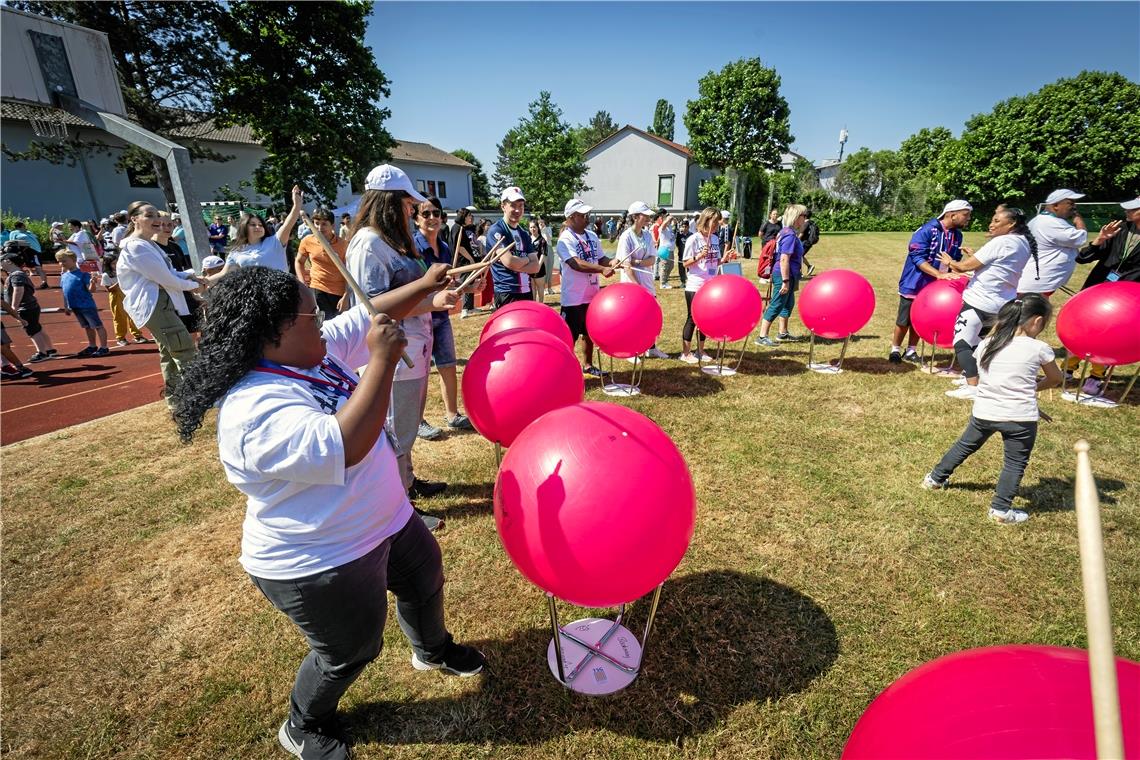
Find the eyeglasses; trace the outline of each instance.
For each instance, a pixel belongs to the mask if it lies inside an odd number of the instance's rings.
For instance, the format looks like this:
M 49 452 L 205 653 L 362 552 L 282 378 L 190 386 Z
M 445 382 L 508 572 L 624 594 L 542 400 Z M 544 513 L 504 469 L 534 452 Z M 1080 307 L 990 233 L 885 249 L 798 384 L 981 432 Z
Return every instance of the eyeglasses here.
M 319 306 L 317 306 L 312 313 L 293 313 L 293 316 L 298 317 L 313 317 L 317 328 L 320 329 L 324 322 L 324 315 Z
M 420 211 L 420 215 L 426 218 L 435 217 L 441 217 L 442 213 L 440 210 L 432 209 L 430 210 Z

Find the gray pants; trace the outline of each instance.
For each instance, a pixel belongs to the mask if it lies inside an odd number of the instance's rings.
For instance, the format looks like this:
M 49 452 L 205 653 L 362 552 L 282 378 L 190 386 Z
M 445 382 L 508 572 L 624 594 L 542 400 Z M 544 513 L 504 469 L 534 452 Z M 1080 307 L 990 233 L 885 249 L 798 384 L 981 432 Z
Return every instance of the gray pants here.
M 268 580 L 250 576 L 253 582 L 275 608 L 286 614 L 304 635 L 310 647 L 297 672 L 291 696 L 290 720 L 301 729 L 320 729 L 334 716 L 339 700 L 363 670 L 381 652 L 387 609 L 387 590 L 395 594 L 398 623 L 421 660 L 439 660 L 451 638 L 443 621 L 443 573 L 439 546 L 422 521 L 414 515 L 399 532 L 362 557 L 321 574 L 293 580 Z
M 417 439 L 417 435 L 426 404 L 429 376 L 405 380 L 393 381 L 388 423 L 396 442 L 396 452 L 402 480 L 405 490 L 411 487 L 414 479 L 414 470 L 412 462 L 412 449 Z
M 669 283 L 669 278 L 674 266 L 672 250 L 668 259 L 656 258 L 656 266 L 659 278 L 660 284 L 665 285 Z
M 991 508 L 1006 512 L 1012 505 L 1012 500 L 1016 494 L 1034 445 L 1038 426 L 1038 422 L 1003 422 L 983 420 L 971 416 L 966 429 L 930 474 L 936 482 L 942 483 L 972 454 L 979 450 L 994 433 L 1000 433 L 1003 441 L 1004 451 L 1003 467 L 999 476 Z

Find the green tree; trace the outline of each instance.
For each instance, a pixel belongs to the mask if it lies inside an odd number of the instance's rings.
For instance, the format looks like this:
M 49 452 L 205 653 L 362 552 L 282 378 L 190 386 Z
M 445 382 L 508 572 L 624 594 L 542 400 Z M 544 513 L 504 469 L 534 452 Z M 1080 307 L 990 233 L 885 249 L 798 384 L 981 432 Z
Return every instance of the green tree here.
M 731 190 L 726 178 L 723 174 L 714 176 L 701 183 L 698 189 L 698 202 L 703 207 L 727 208 L 730 201 Z
M 701 165 L 723 169 L 732 188 L 731 209 L 743 217 L 747 170 L 778 168 L 781 154 L 792 140 L 789 124 L 790 110 L 779 90 L 781 80 L 775 70 L 764 66 L 758 58 L 739 60 L 727 65 L 718 72 L 710 72 L 699 80 L 697 100 L 688 101 L 684 121 L 689 133 L 689 148 Z
M 492 181 L 496 192 L 500 192 L 514 182 L 511 171 L 511 155 L 514 149 L 518 131 L 518 127 L 509 129 L 503 139 L 497 146 L 497 156 Z
M 944 127 L 936 127 L 932 129 L 924 128 L 902 141 L 899 148 L 899 156 L 906 170 L 913 175 L 921 174 L 932 175 L 943 153 L 954 139 L 950 130 Z
M 586 125 L 580 125 L 574 131 L 577 140 L 582 153 L 618 130 L 619 128 L 609 112 L 599 109 Z
M 480 161 L 470 151 L 461 148 L 452 151 L 452 155 L 470 163 L 474 167 L 472 171 L 472 186 L 473 198 L 472 203 L 479 208 L 492 208 L 497 204 L 490 190 L 490 184 Z
M 873 151 L 864 147 L 850 154 L 840 168 L 835 180 L 834 188 L 836 192 L 876 214 L 891 210 L 904 179 L 906 172 L 899 154 L 890 150 Z
M 144 128 L 189 148 L 193 159 L 223 161 L 233 158 L 205 148 L 180 132 L 188 127 L 200 124 L 214 116 L 219 79 L 226 66 L 226 59 L 217 43 L 217 34 L 226 16 L 222 4 L 195 2 L 106 2 L 64 1 L 38 2 L 14 0 L 8 4 L 15 8 L 101 31 L 107 34 L 129 118 Z M 100 139 L 80 138 L 63 144 L 33 142 L 22 154 L 4 149 L 9 158 L 73 163 L 84 153 L 110 153 L 114 146 Z M 169 204 L 174 202 L 173 188 L 164 160 L 133 146 L 121 151 L 115 169 L 124 172 L 128 169 L 157 178 Z
M 372 4 L 361 2 L 318 3 L 265 3 L 236 0 L 228 4 L 228 18 L 218 31 L 229 49 L 231 64 L 223 78 L 222 123 L 248 125 L 268 154 L 255 171 L 254 182 L 261 193 L 283 200 L 296 182 L 325 203 L 334 201 L 339 184 L 358 176 L 386 158 L 394 141 L 382 125 L 391 112 L 375 105 L 376 98 L 389 95 L 388 80 L 376 66 L 372 53 L 362 42 Z
M 1051 190 L 1061 187 L 1077 188 L 1096 199 L 1114 199 L 1135 189 L 1140 182 L 1140 86 L 1120 73 L 1084 72 L 1073 78 L 1058 80 L 1029 95 L 1011 98 L 997 104 L 990 113 L 977 115 L 968 120 L 960 139 L 946 149 L 936 174 L 947 191 L 986 209 L 1004 201 L 1033 203 L 1044 199 Z
M 545 215 L 560 212 L 567 200 L 586 188 L 583 179 L 587 171 L 578 143 L 568 126 L 562 119 L 562 111 L 553 102 L 549 92 L 542 91 L 537 100 L 529 104 L 527 116 L 508 132 L 500 146 L 500 158 L 496 165 L 496 178 L 505 183 L 519 186 L 526 196 L 529 212 Z
M 658 99 L 654 113 L 653 122 L 648 131 L 665 139 L 670 141 L 674 140 L 675 124 L 676 117 L 673 106 L 666 99 Z

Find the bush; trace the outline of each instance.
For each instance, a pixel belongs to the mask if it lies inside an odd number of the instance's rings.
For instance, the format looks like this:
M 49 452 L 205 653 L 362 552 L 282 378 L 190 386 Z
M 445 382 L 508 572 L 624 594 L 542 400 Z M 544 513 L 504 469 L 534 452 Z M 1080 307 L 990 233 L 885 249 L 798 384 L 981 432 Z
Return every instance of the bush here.
M 2 214 L 2 222 L 6 231 L 12 231 L 16 222 L 23 221 L 28 231 L 36 235 L 39 241 L 42 251 L 51 251 L 50 236 L 51 221 L 47 219 L 32 219 L 15 215 L 11 211 L 5 210 Z

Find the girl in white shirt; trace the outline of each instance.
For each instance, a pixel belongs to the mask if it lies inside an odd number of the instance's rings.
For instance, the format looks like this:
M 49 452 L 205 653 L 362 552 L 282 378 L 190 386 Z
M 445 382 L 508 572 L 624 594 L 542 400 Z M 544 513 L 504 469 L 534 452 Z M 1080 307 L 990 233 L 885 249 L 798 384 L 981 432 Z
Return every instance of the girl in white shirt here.
M 682 258 L 682 265 L 688 272 L 685 284 L 685 293 L 687 316 L 682 335 L 682 354 L 677 358 L 689 364 L 712 361 L 712 357 L 704 353 L 705 335 L 697 330 L 698 346 L 695 356 L 691 350 L 693 334 L 696 329 L 692 316 L 692 300 L 706 281 L 716 276 L 722 257 L 718 232 L 722 217 L 719 209 L 710 207 L 704 209 L 699 216 L 696 226 L 696 232 L 687 238 Z M 735 251 L 731 249 L 723 253 L 725 261 L 735 257 Z
M 619 238 L 614 261 L 621 263 L 620 282 L 637 284 L 655 297 L 655 278 L 653 274 L 653 268 L 657 260 L 656 251 L 648 226 L 652 219 L 652 211 L 645 202 L 638 201 L 631 205 L 628 210 L 631 226 L 623 232 Z M 669 358 L 669 355 L 662 351 L 655 344 L 644 354 L 651 358 Z
M 981 342 L 975 353 L 980 374 L 972 414 L 965 431 L 923 481 L 923 488 L 944 489 L 953 471 L 981 447 L 995 433 L 1001 433 L 1004 447 L 1004 462 L 989 512 L 989 518 L 1004 524 L 1016 524 L 1029 519 L 1026 512 L 1011 507 L 1035 442 L 1039 417 L 1049 418 L 1038 411 L 1037 391 L 1061 385 L 1062 377 L 1050 346 L 1036 338 L 1048 322 L 1052 311 L 1049 302 L 1039 294 L 1027 294 L 1005 304 L 1001 309 L 992 335 Z M 1038 371 L 1044 371 L 1044 378 L 1038 379 Z
M 301 188 L 295 185 L 292 190 L 292 208 L 274 234 L 267 235 L 267 223 L 255 214 L 243 214 L 237 228 L 232 245 L 226 259 L 226 265 L 221 272 L 209 278 L 211 285 L 239 267 L 262 266 L 284 272 L 290 271 L 286 250 L 294 227 L 300 215 L 303 199 Z
M 449 281 L 446 265 L 437 265 L 413 282 L 371 299 L 381 314 L 371 318 L 362 304 L 325 323 L 312 291 L 291 275 L 262 267 L 241 268 L 211 288 L 203 324 L 200 355 L 187 369 L 171 401 L 180 439 L 189 443 L 207 413 L 217 405 L 217 443 L 226 478 L 247 498 L 239 561 L 264 596 L 291 619 L 311 647 L 299 668 L 291 694 L 289 715 L 277 733 L 284 749 L 302 758 L 301 747 L 324 750 L 311 756 L 346 757 L 347 745 L 336 729 L 336 709 L 342 695 L 381 650 L 390 589 L 394 593 L 400 625 L 412 646 L 412 667 L 472 676 L 483 670 L 484 658 L 476 649 L 455 644 L 444 623 L 440 546 L 416 516 L 401 483 L 393 447 L 384 429 L 394 370 L 407 343 L 396 321 Z M 362 377 L 351 368 L 364 365 Z

